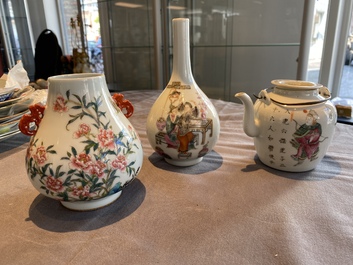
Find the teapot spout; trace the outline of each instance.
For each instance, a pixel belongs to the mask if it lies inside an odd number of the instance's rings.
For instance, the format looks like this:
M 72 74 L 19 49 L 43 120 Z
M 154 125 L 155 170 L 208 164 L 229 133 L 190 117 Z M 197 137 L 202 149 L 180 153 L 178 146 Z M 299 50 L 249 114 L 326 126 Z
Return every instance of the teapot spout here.
M 255 121 L 254 110 L 254 108 L 253 103 L 251 99 L 247 94 L 243 92 L 235 93 L 235 97 L 240 99 L 245 107 L 243 121 L 243 129 L 246 134 L 251 137 L 257 137 L 259 134 L 259 128 Z

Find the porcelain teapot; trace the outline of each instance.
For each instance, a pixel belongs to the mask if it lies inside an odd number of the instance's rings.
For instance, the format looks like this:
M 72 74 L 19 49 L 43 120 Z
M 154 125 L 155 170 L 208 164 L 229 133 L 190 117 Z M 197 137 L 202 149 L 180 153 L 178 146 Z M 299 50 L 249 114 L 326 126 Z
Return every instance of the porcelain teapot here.
M 328 88 L 322 85 L 313 82 L 296 80 L 278 79 L 271 82 L 273 87 L 266 89 L 260 91 L 254 104 L 252 100 L 246 93 L 242 92 L 235 94 L 235 97 L 240 99 L 244 105 L 245 110 L 243 123 L 244 131 L 247 135 L 254 138 L 255 149 L 261 162 L 270 167 L 284 171 L 297 172 L 301 172 L 311 170 L 315 168 L 325 155 L 328 148 L 332 140 L 337 120 L 337 114 L 336 109 L 330 100 L 331 96 Z

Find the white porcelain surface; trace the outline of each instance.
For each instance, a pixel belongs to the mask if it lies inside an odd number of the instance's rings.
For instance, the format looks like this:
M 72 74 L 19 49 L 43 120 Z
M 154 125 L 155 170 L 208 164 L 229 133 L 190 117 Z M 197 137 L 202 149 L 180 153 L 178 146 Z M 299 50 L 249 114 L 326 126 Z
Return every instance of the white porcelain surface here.
M 31 115 L 23 115 L 19 126 L 22 132 L 29 134 L 33 133 L 28 150 L 26 160 L 27 173 L 34 187 L 45 196 L 63 201 L 63 205 L 71 209 L 80 210 L 87 210 L 99 208 L 114 201 L 125 185 L 131 182 L 137 175 L 141 168 L 143 160 L 143 152 L 140 139 L 131 124 L 114 102 L 107 88 L 104 75 L 100 74 L 74 74 L 50 77 L 47 102 L 44 113 L 39 104 L 30 107 Z M 26 127 L 33 122 L 38 124 L 37 130 L 31 130 Z M 66 202 L 81 202 L 79 203 L 64 203 Z
M 168 163 L 178 166 L 191 166 L 202 161 L 202 157 L 212 150 L 219 137 L 220 127 L 218 115 L 213 105 L 207 97 L 198 86 L 193 77 L 191 69 L 189 45 L 189 19 L 173 19 L 173 34 L 174 38 L 173 43 L 173 69 L 171 77 L 167 85 L 154 104 L 151 109 L 147 119 L 147 133 L 149 141 L 154 150 L 165 158 Z
M 271 83 L 275 86 L 285 89 L 287 88 L 292 90 L 294 89 L 298 89 L 315 90 L 320 88 L 324 85 L 313 83 L 315 82 L 299 80 L 281 79 L 275 79 L 277 80 L 272 80 Z
M 290 86 L 287 82 L 284 87 L 277 86 L 273 91 L 269 93 L 265 89 L 260 92 L 254 106 L 248 94 L 241 92 L 234 95 L 239 98 L 245 106 L 244 121 L 244 130 L 246 134 L 254 138 L 255 147 L 259 158 L 263 163 L 273 168 L 285 171 L 301 172 L 314 169 L 324 156 L 331 142 L 337 120 L 337 116 L 336 109 L 332 103 L 324 97 L 330 98 L 328 89 L 318 85 L 311 85 L 298 80 L 298 83 L 292 82 Z M 287 104 L 281 104 L 278 99 L 287 101 Z M 320 94 L 321 88 L 325 88 L 324 93 Z M 273 83 L 278 84 L 275 80 Z
M 330 97 L 330 92 L 327 87 L 323 87 L 325 86 L 313 82 L 298 80 L 278 79 L 280 80 L 273 80 L 271 83 L 275 86 L 265 90 L 266 96 L 272 99 L 271 100 L 281 104 L 313 104 L 327 101 Z
M 60 201 L 63 206 L 71 210 L 80 211 L 87 211 L 99 209 L 112 203 L 120 197 L 122 193 L 122 191 L 120 191 L 116 193 L 102 198 L 97 200 L 85 201 Z

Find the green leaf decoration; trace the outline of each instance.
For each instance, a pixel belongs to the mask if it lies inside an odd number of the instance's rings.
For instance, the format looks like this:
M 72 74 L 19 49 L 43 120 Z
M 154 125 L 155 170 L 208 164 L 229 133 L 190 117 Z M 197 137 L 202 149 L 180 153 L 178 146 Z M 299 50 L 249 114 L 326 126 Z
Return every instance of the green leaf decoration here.
M 66 178 L 63 184 L 65 186 L 69 186 L 69 185 L 71 181 L 71 176 L 70 176 Z
M 76 170 L 77 169 L 71 169 L 68 171 L 68 175 L 72 175 Z
M 53 145 L 49 145 L 46 149 L 47 152 L 55 146 Z
M 67 191 L 66 191 L 62 193 L 63 200 L 65 201 L 69 201 L 69 197 Z
M 90 102 L 86 105 L 85 106 L 87 109 L 95 106 L 95 103 L 94 102 Z
M 99 111 L 98 114 L 100 116 L 106 117 L 106 112 Z
M 85 94 L 82 98 L 83 105 L 86 109 L 87 107 L 86 96 Z
M 50 166 L 49 171 L 51 176 L 54 176 L 54 172 L 52 168 Z
M 60 165 L 56 168 L 54 177 L 56 178 L 60 177 L 60 170 L 62 166 L 63 165 Z M 64 172 L 63 174 L 65 174 Z
M 82 100 L 81 99 L 78 95 L 74 94 L 72 95 L 78 100 L 81 105 L 82 105 Z
M 72 145 L 71 150 L 72 154 L 75 156 L 77 156 L 77 151 L 76 150 Z
M 89 113 L 83 110 L 82 113 L 82 114 L 91 118 L 94 119 L 94 117 Z
M 50 163 L 47 164 L 42 167 L 43 174 L 44 173 L 45 173 L 50 165 Z
M 80 116 L 81 115 L 76 115 L 78 116 L 74 116 L 76 117 L 70 120 L 69 121 L 66 126 L 67 129 L 68 125 L 69 125 L 76 121 Z

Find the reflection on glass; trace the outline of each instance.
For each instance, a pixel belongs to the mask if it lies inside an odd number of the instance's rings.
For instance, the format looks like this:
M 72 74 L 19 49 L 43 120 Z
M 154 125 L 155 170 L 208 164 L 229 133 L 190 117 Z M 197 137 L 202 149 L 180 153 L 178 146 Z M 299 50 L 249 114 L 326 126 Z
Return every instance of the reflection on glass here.
M 342 74 L 340 86 L 339 95 L 337 95 L 341 98 L 348 98 L 353 99 L 353 82 L 352 84 L 353 76 L 353 16 L 352 14 L 349 31 L 347 39 L 345 54 L 345 63 Z
M 190 19 L 191 60 L 195 79 L 202 89 L 209 97 L 233 100 L 234 93 L 245 90 L 250 94 L 256 93 L 260 89 L 268 85 L 271 79 L 282 78 L 295 78 L 297 65 L 296 61 L 298 54 L 301 30 L 301 21 L 303 9 L 302 3 L 295 1 L 280 1 L 276 0 L 266 1 L 232 1 L 222 0 L 218 1 L 204 0 L 202 1 L 168 1 L 167 10 L 167 22 L 176 17 L 186 17 Z M 169 41 L 172 33 L 168 24 Z M 180 9 L 174 8 L 176 5 Z
M 319 0 L 315 2 L 315 9 L 313 19 L 313 27 L 311 41 L 309 56 L 308 68 L 307 79 L 310 81 L 317 83 L 319 78 L 319 74 L 322 56 L 323 47 L 325 34 L 326 30 L 326 24 L 328 9 L 328 0 Z
M 99 16 L 97 0 L 81 0 L 82 18 L 83 29 L 85 37 L 85 47 L 87 51 L 92 72 L 101 73 L 105 72 L 104 71 L 103 57 L 102 50 L 102 42 L 100 30 Z
M 29 78 L 33 78 L 34 74 L 34 67 L 33 52 L 31 43 L 30 39 L 29 30 L 24 2 L 19 0 L 3 0 L 2 3 L 3 9 L 4 14 L 0 14 L 6 21 L 7 29 L 3 28 L 1 29 L 9 34 L 4 34 L 8 41 L 11 50 L 9 58 L 7 58 L 10 65 L 8 65 L 9 68 L 13 67 L 16 63 L 16 61 L 21 60 L 25 69 L 27 69 Z M 1 25 L 3 27 L 6 25 Z
M 250 94 L 256 93 L 261 89 L 269 85 L 272 79 L 285 78 L 295 78 L 297 67 L 297 59 L 299 51 L 303 5 L 303 1 L 282 0 L 250 1 L 244 0 L 236 1 L 222 0 L 216 1 L 212 0 L 192 1 L 185 0 L 153 1 L 144 0 L 124 1 L 99 1 L 99 5 L 106 10 L 104 20 L 112 22 L 103 29 L 109 28 L 109 33 L 102 34 L 104 46 L 112 53 L 109 57 L 112 61 L 107 70 L 112 70 L 114 77 L 111 81 L 117 85 L 113 89 L 119 90 L 130 89 L 156 89 L 155 71 L 159 69 L 156 65 L 155 52 L 161 53 L 164 87 L 170 77 L 173 55 L 171 22 L 173 18 L 185 17 L 190 19 L 190 46 L 192 69 L 197 83 L 208 96 L 232 101 L 234 93 L 244 90 Z M 158 20 L 162 21 L 160 25 L 153 24 Z M 156 3 L 158 11 L 154 10 Z

